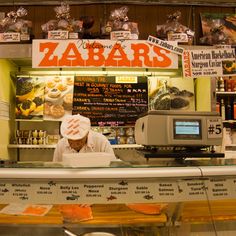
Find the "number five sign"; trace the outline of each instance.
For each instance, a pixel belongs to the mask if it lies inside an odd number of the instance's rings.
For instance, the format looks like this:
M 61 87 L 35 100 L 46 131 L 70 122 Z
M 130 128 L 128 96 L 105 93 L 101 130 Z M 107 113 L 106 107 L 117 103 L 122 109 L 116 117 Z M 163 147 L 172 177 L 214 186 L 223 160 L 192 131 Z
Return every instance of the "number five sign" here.
M 208 138 L 220 138 L 222 137 L 222 133 L 223 129 L 222 126 L 222 122 L 221 118 L 217 118 L 213 119 L 208 119 L 207 122 L 207 132 Z

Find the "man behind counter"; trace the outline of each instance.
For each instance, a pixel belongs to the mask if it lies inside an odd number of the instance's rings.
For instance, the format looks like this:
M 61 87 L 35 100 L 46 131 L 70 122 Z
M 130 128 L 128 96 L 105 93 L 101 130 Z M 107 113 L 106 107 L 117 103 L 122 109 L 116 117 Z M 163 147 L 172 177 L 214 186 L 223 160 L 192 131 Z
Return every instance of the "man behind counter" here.
M 97 132 L 91 131 L 91 126 L 90 119 L 86 117 L 82 116 L 78 114 L 79 115 L 70 115 L 65 117 L 61 124 L 60 131 L 63 137 L 58 143 L 54 152 L 53 162 L 62 162 L 62 157 L 64 153 L 74 153 L 78 152 L 82 153 L 89 152 L 104 152 L 114 154 L 112 147 L 107 138 L 103 135 Z M 113 159 L 115 161 L 115 154 Z

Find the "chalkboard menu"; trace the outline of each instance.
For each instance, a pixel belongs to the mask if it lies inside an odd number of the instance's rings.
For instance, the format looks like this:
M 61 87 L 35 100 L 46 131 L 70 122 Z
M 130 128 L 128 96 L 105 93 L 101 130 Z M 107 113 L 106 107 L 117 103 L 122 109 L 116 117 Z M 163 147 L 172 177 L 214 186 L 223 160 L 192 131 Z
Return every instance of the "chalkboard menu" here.
M 147 78 L 144 76 L 139 77 L 129 76 L 76 76 L 74 83 L 73 114 L 80 114 L 90 118 L 92 126 L 121 126 L 134 125 L 137 118 L 140 114 L 147 111 L 148 103 L 147 82 Z

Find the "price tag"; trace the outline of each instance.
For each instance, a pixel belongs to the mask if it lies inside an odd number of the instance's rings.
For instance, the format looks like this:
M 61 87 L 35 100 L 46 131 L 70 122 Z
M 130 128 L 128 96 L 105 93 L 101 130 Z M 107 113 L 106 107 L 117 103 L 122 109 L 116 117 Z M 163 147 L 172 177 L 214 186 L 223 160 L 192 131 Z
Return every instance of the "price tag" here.
M 183 42 L 188 42 L 188 35 L 185 33 L 168 33 L 167 38 L 168 36 L 168 41 L 172 41 Z
M 210 118 L 212 119 L 207 119 L 207 134 L 208 138 L 221 138 L 222 136 L 222 130 L 223 130 L 222 126 L 222 122 L 221 118 Z
M 63 40 L 68 39 L 68 31 L 65 31 L 56 30 L 52 31 L 48 31 L 48 39 L 52 39 L 56 40 L 59 39 Z
M 12 33 L 0 33 L 0 42 L 20 42 L 20 33 L 10 32 Z

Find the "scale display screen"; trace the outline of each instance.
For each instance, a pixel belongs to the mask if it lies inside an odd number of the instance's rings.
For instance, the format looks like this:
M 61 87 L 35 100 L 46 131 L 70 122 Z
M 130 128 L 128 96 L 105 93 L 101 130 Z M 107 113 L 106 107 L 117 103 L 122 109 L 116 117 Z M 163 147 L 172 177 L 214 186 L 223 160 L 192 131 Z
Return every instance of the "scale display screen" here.
M 202 139 L 201 120 L 187 119 L 174 119 L 173 122 L 173 129 L 174 139 L 195 139 L 197 140 Z

